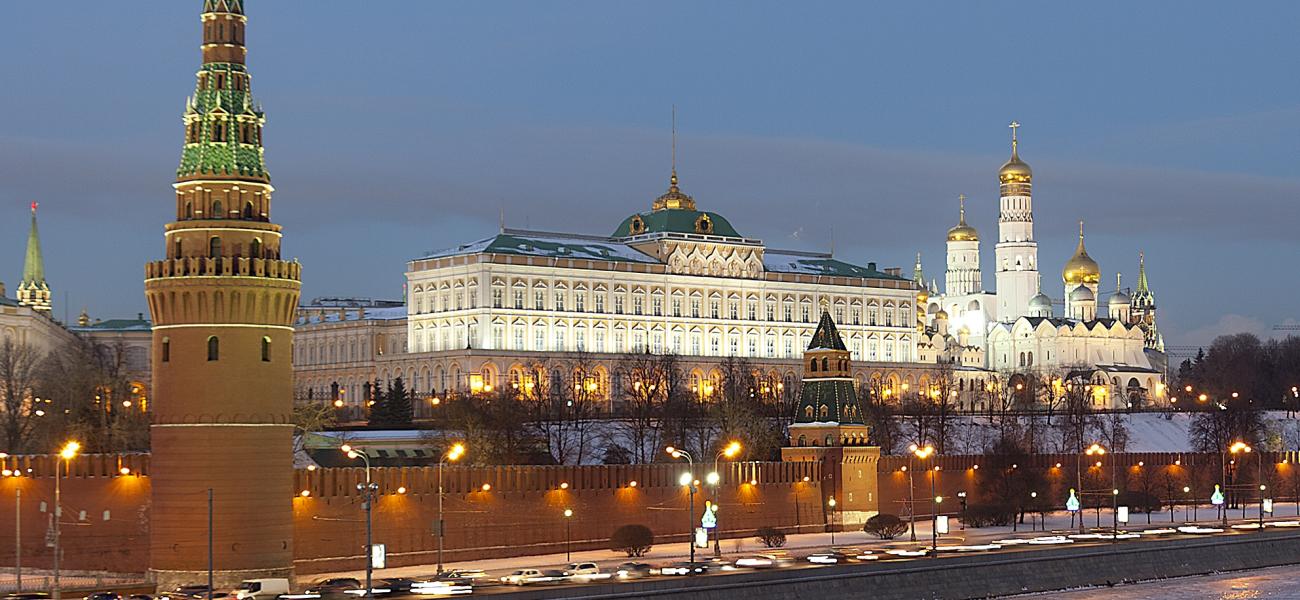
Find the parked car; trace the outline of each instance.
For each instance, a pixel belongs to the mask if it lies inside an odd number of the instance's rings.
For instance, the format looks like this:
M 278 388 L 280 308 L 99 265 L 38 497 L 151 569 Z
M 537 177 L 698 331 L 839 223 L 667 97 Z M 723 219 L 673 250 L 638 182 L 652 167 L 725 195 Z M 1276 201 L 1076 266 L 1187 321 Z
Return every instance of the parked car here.
M 289 594 L 289 582 L 287 578 L 263 578 L 259 579 L 251 579 L 242 581 L 239 586 L 229 594 L 237 600 L 261 600 L 278 597 L 280 594 Z
M 308 587 L 305 594 L 334 595 L 341 595 L 350 590 L 362 588 L 362 584 L 357 578 L 328 578 L 319 581 Z
M 677 576 L 689 576 L 706 574 L 709 568 L 709 563 L 682 561 L 663 566 L 659 569 L 660 575 Z
M 631 562 L 626 562 L 619 565 L 615 571 L 615 576 L 619 579 L 627 580 L 628 579 L 636 579 L 648 577 L 653 574 L 651 565 L 645 563 Z
M 520 569 L 500 578 L 501 582 L 508 585 L 513 585 L 522 586 L 531 583 L 536 583 L 543 575 L 542 571 L 535 569 Z

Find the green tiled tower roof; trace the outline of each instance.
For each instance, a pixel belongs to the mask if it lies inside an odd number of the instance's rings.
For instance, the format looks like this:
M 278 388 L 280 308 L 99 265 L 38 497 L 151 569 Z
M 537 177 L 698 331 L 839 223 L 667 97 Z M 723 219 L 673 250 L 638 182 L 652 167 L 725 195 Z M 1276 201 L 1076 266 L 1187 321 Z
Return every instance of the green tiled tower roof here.
M 850 356 L 829 312 L 824 309 L 818 327 L 804 355 L 804 376 L 801 384 L 800 397 L 796 423 L 832 423 L 854 425 L 864 424 L 862 411 L 857 399 L 855 383 L 848 371 Z
M 44 268 L 36 217 L 37 203 L 31 203 L 31 218 L 29 234 L 27 242 L 22 280 L 22 284 L 43 286 L 45 283 Z
M 204 0 L 203 9 L 203 13 L 212 13 L 219 12 L 223 13 L 244 14 L 243 4 L 243 0 Z
M 823 311 L 822 317 L 814 334 L 811 340 L 808 350 L 829 350 L 848 351 L 841 337 L 838 332 L 833 320 L 830 316 L 829 312 Z

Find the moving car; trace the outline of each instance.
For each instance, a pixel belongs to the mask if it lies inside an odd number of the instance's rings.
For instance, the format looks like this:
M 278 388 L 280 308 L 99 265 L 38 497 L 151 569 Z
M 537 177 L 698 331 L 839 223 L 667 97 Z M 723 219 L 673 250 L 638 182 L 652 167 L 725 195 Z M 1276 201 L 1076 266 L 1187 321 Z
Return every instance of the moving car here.
M 109 591 L 110 592 L 96 592 L 85 596 L 84 600 L 122 600 L 122 596 L 118 593 Z
M 287 578 L 263 578 L 242 581 L 238 587 L 230 593 L 236 600 L 260 600 L 277 597 L 280 595 L 289 593 L 289 582 Z
M 354 590 L 362 587 L 362 583 L 357 578 L 328 578 L 319 581 L 309 587 L 305 592 L 307 595 L 315 594 L 323 596 L 328 595 L 342 595 L 349 590 Z
M 201 598 L 206 598 L 209 590 L 207 584 L 191 584 L 178 587 L 160 596 L 160 600 L 181 600 Z
M 793 560 L 789 555 L 783 554 L 756 554 L 742 557 L 736 560 L 734 565 L 741 568 L 762 569 L 784 567 L 793 564 Z
M 682 561 L 663 566 L 659 569 L 660 575 L 673 576 L 689 576 L 706 574 L 709 568 L 709 563 Z
M 520 569 L 500 578 L 500 581 L 504 584 L 521 586 L 536 582 L 543 577 L 543 573 L 537 569 Z
M 623 580 L 644 578 L 652 575 L 652 569 L 651 565 L 645 563 L 631 562 L 626 562 L 619 565 L 615 571 L 615 576 L 619 579 Z
M 487 573 L 481 569 L 452 569 L 440 573 L 433 579 L 439 581 L 453 581 L 469 583 L 480 583 L 485 582 L 489 579 Z

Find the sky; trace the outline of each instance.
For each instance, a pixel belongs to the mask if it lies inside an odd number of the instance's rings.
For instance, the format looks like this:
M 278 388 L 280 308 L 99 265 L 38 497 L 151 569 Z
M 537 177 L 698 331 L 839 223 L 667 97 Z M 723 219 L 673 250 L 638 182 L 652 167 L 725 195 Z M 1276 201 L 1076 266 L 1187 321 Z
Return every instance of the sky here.
M 1116 271 L 1134 284 L 1139 250 L 1144 253 L 1168 344 L 1206 344 L 1218 334 L 1245 331 L 1268 335 L 1275 324 L 1297 322 L 1300 168 L 1300 2 L 1260 2 L 1246 10 L 1220 2 L 942 2 L 590 1 L 582 2 L 246 0 L 253 93 L 267 111 L 266 154 L 276 192 L 272 218 L 285 227 L 284 255 L 304 263 L 303 299 L 331 295 L 400 298 L 407 259 L 491 235 L 503 216 L 508 227 L 606 234 L 665 190 L 670 166 L 671 109 L 677 107 L 679 177 L 701 209 L 722 213 L 744 235 L 778 248 L 829 251 L 848 262 L 905 268 L 922 252 L 927 277 L 942 280 L 945 231 L 957 221 L 957 194 L 967 194 L 968 221 L 982 233 L 985 288 L 992 288 L 998 169 L 1009 155 L 1009 121 L 1020 121 L 1021 157 L 1034 168 L 1035 227 L 1044 292 L 1061 299 L 1060 267 L 1074 251 L 1078 220 L 1086 220 L 1088 252 L 1101 264 L 1104 291 L 1113 291 Z M 163 256 L 163 225 L 174 216 L 172 184 L 182 141 L 181 113 L 199 63 L 199 0 L 138 0 L 131 2 L 24 2 L 5 7 L 8 27 L 0 47 L 0 277 L 12 294 L 20 278 L 30 202 L 40 201 L 40 228 L 56 316 L 130 317 L 147 310 L 142 291 L 143 262 Z

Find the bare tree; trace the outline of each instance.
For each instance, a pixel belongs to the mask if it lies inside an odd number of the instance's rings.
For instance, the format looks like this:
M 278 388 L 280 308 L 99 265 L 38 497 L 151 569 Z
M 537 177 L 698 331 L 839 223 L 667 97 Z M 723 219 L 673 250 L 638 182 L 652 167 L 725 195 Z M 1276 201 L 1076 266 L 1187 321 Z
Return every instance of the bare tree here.
M 32 346 L 14 341 L 11 336 L 6 335 L 0 345 L 0 397 L 4 414 L 0 416 L 0 423 L 3 427 L 6 451 L 15 454 L 27 451 L 28 434 L 33 430 L 39 409 L 36 405 L 34 391 L 37 373 L 38 353 Z
M 656 356 L 644 353 L 634 353 L 621 358 L 615 368 L 623 385 L 623 417 L 619 422 L 621 431 L 631 447 L 630 451 L 633 462 L 640 464 L 651 462 L 661 442 L 661 429 L 659 425 L 666 395 L 666 379 L 662 370 L 663 365 Z
M 759 390 L 759 383 L 751 364 L 744 359 L 729 357 L 719 364 L 721 388 L 710 408 L 717 428 L 719 445 L 727 440 L 739 440 L 749 456 L 761 459 L 775 459 L 785 438 L 784 432 L 778 428 L 777 422 L 766 416 Z
M 552 364 L 547 377 L 541 377 L 531 394 L 524 395 L 522 399 L 527 405 L 531 424 L 554 462 L 558 464 L 579 464 L 584 461 L 592 441 L 592 429 L 597 410 L 596 406 L 600 383 L 597 376 L 594 363 L 586 353 L 578 353 L 570 364 Z M 537 368 L 539 373 L 545 369 Z
M 338 411 L 330 402 L 316 399 L 310 399 L 298 394 L 294 399 L 292 417 L 295 429 L 294 446 L 295 453 L 302 450 L 305 445 L 307 437 L 311 434 L 326 430 L 336 423 Z

